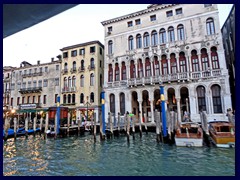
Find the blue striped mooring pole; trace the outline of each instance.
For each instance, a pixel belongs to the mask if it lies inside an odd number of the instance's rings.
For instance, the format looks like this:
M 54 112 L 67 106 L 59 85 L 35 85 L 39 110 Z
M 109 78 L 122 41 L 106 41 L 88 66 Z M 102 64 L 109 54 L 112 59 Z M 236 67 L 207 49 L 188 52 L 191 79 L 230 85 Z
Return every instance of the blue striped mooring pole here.
M 104 93 L 106 92 L 102 91 L 101 93 L 101 97 L 102 101 L 101 100 L 102 104 L 101 108 L 102 106 L 102 131 L 104 135 L 105 133 L 105 104 Z
M 162 122 L 163 132 L 163 136 L 166 137 L 167 135 L 166 120 L 165 104 L 164 91 L 164 86 L 160 85 L 160 91 L 161 103 L 162 117 Z
M 58 96 L 57 99 L 57 134 L 59 134 L 60 124 L 60 96 Z

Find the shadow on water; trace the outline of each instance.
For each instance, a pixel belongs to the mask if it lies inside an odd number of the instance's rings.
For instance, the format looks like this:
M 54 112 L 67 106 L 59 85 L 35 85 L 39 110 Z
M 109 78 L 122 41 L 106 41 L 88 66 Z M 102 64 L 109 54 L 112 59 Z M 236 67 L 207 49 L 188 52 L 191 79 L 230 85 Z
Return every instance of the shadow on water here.
M 137 133 L 133 141 L 132 135 L 128 144 L 126 136 L 121 136 L 117 138 L 107 139 L 101 142 L 98 136 L 95 143 L 93 136 L 88 135 L 79 137 L 71 136 L 67 138 L 49 139 L 45 140 L 41 137 L 37 136 L 35 138 L 31 137 L 27 139 L 21 137 L 16 140 L 10 139 L 3 145 L 3 172 L 4 176 L 83 176 L 235 176 L 235 149 L 211 148 L 207 147 L 197 148 L 177 147 L 174 145 L 161 144 L 156 142 L 156 133 L 143 134 L 142 139 Z

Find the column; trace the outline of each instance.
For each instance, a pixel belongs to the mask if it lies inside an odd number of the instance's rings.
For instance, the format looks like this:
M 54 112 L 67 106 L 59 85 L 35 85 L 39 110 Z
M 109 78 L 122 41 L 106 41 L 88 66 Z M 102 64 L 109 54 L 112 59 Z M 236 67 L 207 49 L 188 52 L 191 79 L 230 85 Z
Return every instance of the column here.
M 146 75 L 145 70 L 145 59 L 142 60 L 143 68 L 143 77 L 147 76 Z
M 198 58 L 200 71 L 202 71 L 202 65 L 201 54 L 197 54 Z
M 182 98 L 179 97 L 174 98 L 176 99 L 177 103 L 177 118 L 181 123 L 182 121 L 181 112 L 180 99 Z
M 118 112 L 120 112 L 120 100 L 119 96 L 120 96 L 119 92 L 118 92 L 114 94 L 115 96 L 115 112 L 113 116 L 114 116 L 114 120 L 113 118 L 114 122 L 116 122 Z
M 140 111 L 139 115 L 140 117 L 139 116 L 141 123 L 143 123 L 142 114 L 143 113 L 142 110 L 142 101 L 138 101 L 139 105 L 139 111 Z
M 189 75 L 192 71 L 192 65 L 190 61 L 191 59 L 192 58 L 188 56 L 184 56 L 186 57 L 186 63 L 187 73 L 187 77 L 189 80 Z M 190 76 L 191 78 L 191 75 Z
M 120 62 L 118 66 L 119 66 L 119 81 L 122 81 L 122 64 Z

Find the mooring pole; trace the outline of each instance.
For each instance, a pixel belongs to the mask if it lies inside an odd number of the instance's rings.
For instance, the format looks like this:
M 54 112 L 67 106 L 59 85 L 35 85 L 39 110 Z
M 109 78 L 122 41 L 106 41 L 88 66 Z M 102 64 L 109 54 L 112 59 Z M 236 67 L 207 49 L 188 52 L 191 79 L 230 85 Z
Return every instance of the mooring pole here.
M 26 117 L 25 122 L 25 135 L 27 139 L 28 137 L 28 117 Z
M 35 116 L 33 119 L 33 128 L 34 134 L 33 134 L 35 138 L 36 132 L 36 121 L 37 117 Z
M 96 143 L 96 113 L 94 113 L 94 128 L 93 132 L 94 136 L 94 140 Z
M 164 86 L 160 85 L 160 91 L 161 103 L 162 117 L 162 121 L 163 133 L 163 137 L 166 137 L 167 135 L 166 119 L 165 105 L 164 90 Z
M 14 121 L 14 138 L 16 141 L 17 131 L 17 119 L 15 117 L 13 121 Z
M 47 139 L 48 128 L 49 120 L 49 115 L 47 111 L 45 121 L 45 127 L 44 131 L 45 129 L 44 139 Z
M 56 137 L 59 133 L 60 129 L 60 96 L 57 96 L 57 111 L 56 115 L 57 113 L 57 118 L 56 131 Z
M 103 132 L 102 138 L 105 139 L 105 102 L 104 93 L 106 92 L 102 91 L 101 93 L 102 105 L 102 134 Z

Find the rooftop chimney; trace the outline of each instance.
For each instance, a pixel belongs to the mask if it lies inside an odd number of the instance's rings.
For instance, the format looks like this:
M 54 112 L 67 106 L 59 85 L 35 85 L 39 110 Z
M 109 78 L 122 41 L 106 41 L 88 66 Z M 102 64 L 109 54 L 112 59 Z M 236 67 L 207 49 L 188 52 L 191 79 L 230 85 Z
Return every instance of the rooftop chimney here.
M 55 61 L 54 60 L 54 58 L 51 58 L 51 62 Z
M 37 63 L 37 65 L 40 65 L 40 60 L 38 60 Z

